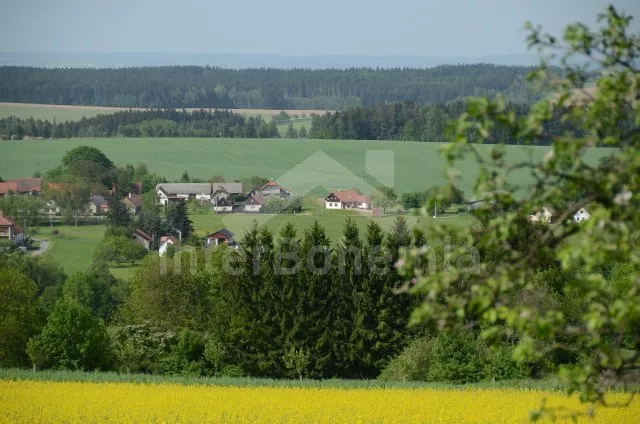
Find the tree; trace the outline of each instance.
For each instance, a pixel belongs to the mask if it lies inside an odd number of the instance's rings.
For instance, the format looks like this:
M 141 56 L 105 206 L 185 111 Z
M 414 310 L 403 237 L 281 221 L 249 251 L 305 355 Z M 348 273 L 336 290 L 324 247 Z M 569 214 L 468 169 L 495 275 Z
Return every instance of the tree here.
M 119 265 L 122 263 L 131 262 L 132 266 L 137 261 L 145 257 L 147 253 L 145 248 L 129 237 L 121 235 L 117 236 L 108 235 L 104 237 L 98 246 L 94 249 L 94 257 L 96 261 L 111 262 L 115 262 Z
M 298 138 L 303 138 L 301 139 L 307 138 L 308 133 L 306 128 L 303 124 L 298 131 Z
M 186 239 L 193 233 L 193 224 L 189 217 L 187 204 L 184 202 L 178 202 L 171 205 L 167 213 L 167 221 L 169 228 L 173 231 L 177 230 L 181 232 L 181 238 Z
M 180 182 L 184 183 L 188 183 L 190 182 L 190 178 L 189 174 L 187 170 L 185 170 L 181 176 L 180 181 Z
M 285 138 L 293 139 L 297 138 L 297 132 L 293 125 L 293 123 L 289 122 L 287 129 L 285 133 Z
M 113 198 L 108 202 L 109 206 L 109 210 L 107 214 L 107 224 L 113 227 L 117 227 L 130 228 L 132 223 L 131 215 L 128 210 L 126 206 L 120 198 Z
M 384 213 L 386 209 L 395 206 L 397 201 L 397 195 L 393 189 L 388 187 L 383 186 L 377 189 L 375 193 L 372 196 L 373 205 L 377 207 L 381 207 Z
M 29 363 L 25 350 L 28 339 L 39 330 L 39 321 L 35 302 L 37 291 L 36 284 L 16 269 L 0 269 L 0 367 L 19 367 Z
M 482 162 L 474 193 L 488 201 L 475 213 L 483 231 L 478 234 L 471 228 L 451 230 L 440 226 L 435 233 L 440 238 L 483 241 L 485 251 L 497 251 L 481 267 L 473 264 L 473 243 L 451 250 L 449 263 L 456 264 L 425 275 L 413 272 L 420 253 L 414 252 L 406 254 L 402 269 L 409 281 L 415 277 L 413 291 L 424 295 L 412 321 L 436 325 L 452 330 L 475 323 L 481 328 L 484 339 L 495 346 L 509 334 L 516 338 L 513 358 L 522 363 L 539 361 L 561 349 L 574 355 L 573 361 L 560 366 L 557 373 L 571 392 L 578 391 L 582 401 L 606 403 L 606 391 L 613 384 L 622 384 L 639 366 L 640 278 L 622 279 L 623 283 L 615 283 L 608 271 L 623 263 L 632 275 L 640 275 L 640 258 L 637 254 L 637 241 L 640 237 L 640 196 L 640 132 L 640 104 L 637 100 L 640 71 L 637 67 L 640 38 L 629 33 L 630 18 L 610 7 L 599 18 L 601 26 L 595 31 L 582 24 L 569 25 L 561 40 L 532 27 L 528 40 L 531 46 L 562 52 L 563 80 L 554 79 L 555 73 L 543 66 L 531 77 L 553 86 L 558 93 L 535 104 L 527 116 L 519 117 L 510 113 L 502 99 L 473 99 L 457 123 L 453 142 L 444 149 L 451 169 L 465 156 L 480 157 L 476 143 L 490 142 L 497 129 L 524 143 L 544 140 L 551 146 L 543 159 L 531 158 L 515 165 L 508 163 L 502 143 L 492 146 L 488 160 Z M 525 295 L 538 287 L 537 271 L 548 267 L 550 260 L 556 260 L 563 271 L 574 270 L 571 278 L 558 287 L 562 294 L 581 307 L 570 316 L 559 302 L 540 309 Z M 515 242 L 529 211 L 540 210 L 544 205 L 556 209 L 559 215 L 555 224 L 538 226 L 536 238 Z M 595 145 L 615 148 L 610 167 L 594 166 L 585 156 L 585 147 Z M 511 183 L 510 171 L 524 168 L 538 177 L 537 183 L 521 197 Z M 583 87 L 588 75 L 584 69 L 571 66 L 579 55 L 595 65 L 597 78 L 594 90 L 585 93 Z M 562 137 L 550 137 L 547 131 L 555 119 L 567 123 Z M 581 207 L 588 207 L 592 219 L 576 224 L 569 220 Z M 567 204 L 566 192 L 585 194 L 581 200 Z M 455 177 L 449 185 L 458 186 Z
M 78 301 L 71 299 L 58 301 L 41 334 L 30 339 L 27 347 L 29 356 L 35 366 L 46 368 L 80 370 L 91 371 L 99 369 L 108 369 L 110 365 L 110 345 L 108 336 L 103 322 L 92 314 L 90 309 L 82 305 Z
M 309 353 L 301 349 L 297 349 L 292 346 L 290 350 L 283 356 L 283 360 L 286 368 L 291 371 L 295 372 L 301 381 L 302 380 L 306 369 L 310 361 L 310 357 Z
M 63 287 L 63 294 L 65 298 L 73 299 L 90 309 L 95 316 L 108 321 L 118 308 L 122 301 L 121 293 L 118 292 L 117 281 L 109 272 L 107 267 L 105 265 L 96 267 L 88 272 L 74 274 L 67 280 Z
M 93 162 L 99 165 L 105 169 L 110 169 L 114 167 L 113 162 L 110 161 L 106 155 L 96 148 L 88 146 L 79 146 L 66 152 L 62 159 L 63 166 L 70 167 L 77 161 L 84 161 Z

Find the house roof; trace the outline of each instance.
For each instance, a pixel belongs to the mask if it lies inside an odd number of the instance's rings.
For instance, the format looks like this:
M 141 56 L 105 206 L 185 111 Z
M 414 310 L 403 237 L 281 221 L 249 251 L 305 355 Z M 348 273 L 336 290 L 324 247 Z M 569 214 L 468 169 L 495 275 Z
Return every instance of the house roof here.
M 179 243 L 178 242 L 177 238 L 171 235 L 169 236 L 162 236 L 160 240 L 161 244 L 166 243 L 164 242 L 169 242 L 175 245 Z
M 89 201 L 99 207 L 101 207 L 105 205 L 107 205 L 107 200 L 102 196 L 98 195 L 94 195 L 90 197 Z
M 210 183 L 163 183 L 157 185 L 156 188 L 162 191 L 169 196 L 176 195 L 192 195 L 205 194 L 210 195 L 212 192 L 212 188 Z
M 8 216 L 0 215 L 0 225 L 7 226 L 12 226 L 16 225 L 14 220 Z
M 219 206 L 232 206 L 232 203 L 226 198 L 220 198 L 214 205 L 214 207 Z
M 136 207 L 141 207 L 142 205 L 142 196 L 135 194 L 129 194 L 129 196 L 125 197 L 122 202 L 133 204 L 132 205 Z
M 42 178 L 25 178 L 23 179 L 14 179 L 3 182 L 0 183 L 0 194 L 4 195 L 10 192 L 19 193 L 42 192 Z
M 209 239 L 220 239 L 222 238 L 229 239 L 233 238 L 234 234 L 225 228 L 223 228 L 209 234 L 207 237 Z
M 261 191 L 268 187 L 273 187 L 273 186 L 277 187 L 286 192 L 289 193 L 289 190 L 286 189 L 276 182 L 272 180 L 268 182 L 259 189 Z
M 148 241 L 152 241 L 153 239 L 153 237 L 146 233 L 142 230 L 140 229 L 136 229 L 135 232 L 136 235 Z
M 258 194 L 255 194 L 249 198 L 245 203 L 245 204 L 254 205 L 264 205 L 265 201 L 263 196 Z
M 212 186 L 212 192 L 215 192 L 221 189 L 223 189 L 230 194 L 239 194 L 243 192 L 243 184 L 241 183 L 213 183 Z
M 327 198 L 334 196 L 338 198 L 340 202 L 347 203 L 370 203 L 370 199 L 365 195 L 360 194 L 354 190 L 344 190 L 342 191 L 337 191 L 330 194 Z

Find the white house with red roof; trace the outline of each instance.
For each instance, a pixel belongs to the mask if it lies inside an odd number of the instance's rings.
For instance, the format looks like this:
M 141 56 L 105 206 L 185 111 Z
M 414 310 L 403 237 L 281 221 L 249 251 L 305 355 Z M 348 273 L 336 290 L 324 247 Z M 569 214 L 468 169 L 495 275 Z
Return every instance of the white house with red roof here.
M 333 192 L 325 198 L 325 209 L 353 209 L 366 210 L 371 209 L 371 199 L 367 196 L 361 194 L 354 190 L 342 190 Z
M 15 242 L 19 242 L 24 240 L 25 236 L 24 232 L 20 226 L 11 217 L 5 216 L 1 210 L 0 212 L 0 240 L 9 240 Z
M 291 191 L 290 191 L 283 187 L 275 181 L 271 180 L 264 185 L 260 188 L 256 190 L 251 194 L 258 194 L 264 197 L 273 196 L 277 196 L 282 198 L 286 198 L 291 195 Z
M 179 242 L 177 238 L 173 236 L 162 236 L 160 240 L 159 252 L 159 256 L 164 256 L 167 252 L 170 246 L 176 246 L 180 243 Z

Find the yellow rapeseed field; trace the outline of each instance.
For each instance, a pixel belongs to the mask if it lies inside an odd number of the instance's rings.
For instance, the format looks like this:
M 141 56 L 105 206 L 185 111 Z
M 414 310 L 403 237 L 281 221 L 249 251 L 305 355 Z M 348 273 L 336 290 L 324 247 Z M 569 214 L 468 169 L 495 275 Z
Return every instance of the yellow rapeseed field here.
M 193 423 L 216 422 L 247 423 L 382 423 L 406 423 L 415 422 L 438 423 L 519 423 L 528 421 L 529 411 L 539 407 L 542 399 L 546 398 L 548 407 L 561 407 L 584 412 L 587 408 L 574 399 L 568 399 L 564 394 L 511 389 L 469 390 L 403 389 L 347 389 L 193 386 L 162 384 L 13 381 L 0 381 L 0 422 L 5 423 L 106 423 L 115 422 L 138 423 Z M 640 402 L 636 401 L 629 407 L 597 409 L 593 423 L 640 423 Z M 624 395 L 612 395 L 612 400 L 623 400 Z

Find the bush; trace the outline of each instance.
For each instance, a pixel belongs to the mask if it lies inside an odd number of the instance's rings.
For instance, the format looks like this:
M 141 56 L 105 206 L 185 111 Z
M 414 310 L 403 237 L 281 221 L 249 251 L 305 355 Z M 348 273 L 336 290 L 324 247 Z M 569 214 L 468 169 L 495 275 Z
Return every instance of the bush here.
M 405 348 L 401 354 L 392 360 L 379 376 L 380 379 L 390 381 L 426 381 L 428 372 L 430 359 L 432 354 L 433 339 L 422 337 L 414 340 Z
M 530 376 L 530 368 L 517 364 L 512 358 L 512 349 L 508 346 L 501 346 L 494 350 L 488 348 L 475 332 L 469 331 L 461 331 L 456 333 L 442 333 L 433 338 L 425 337 L 414 340 L 404 349 L 402 353 L 392 360 L 382 372 L 379 378 L 384 380 L 407 381 L 420 381 L 462 383 L 467 383 L 485 380 L 499 380 L 524 378 Z

